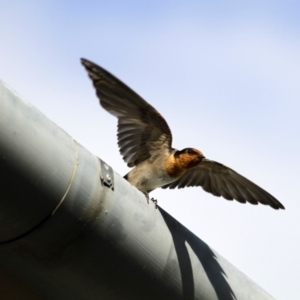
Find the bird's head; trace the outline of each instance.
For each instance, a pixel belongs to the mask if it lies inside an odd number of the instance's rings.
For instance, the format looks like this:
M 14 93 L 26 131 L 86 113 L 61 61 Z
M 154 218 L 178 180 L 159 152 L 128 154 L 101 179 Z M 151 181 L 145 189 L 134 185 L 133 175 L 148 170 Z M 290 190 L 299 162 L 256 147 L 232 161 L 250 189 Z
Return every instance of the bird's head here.
M 179 151 L 178 149 L 174 154 L 174 157 L 176 161 L 176 162 L 182 169 L 186 169 L 186 170 L 194 167 L 200 164 L 203 160 L 205 158 L 203 154 L 200 150 L 193 148 L 186 148 L 184 149 Z

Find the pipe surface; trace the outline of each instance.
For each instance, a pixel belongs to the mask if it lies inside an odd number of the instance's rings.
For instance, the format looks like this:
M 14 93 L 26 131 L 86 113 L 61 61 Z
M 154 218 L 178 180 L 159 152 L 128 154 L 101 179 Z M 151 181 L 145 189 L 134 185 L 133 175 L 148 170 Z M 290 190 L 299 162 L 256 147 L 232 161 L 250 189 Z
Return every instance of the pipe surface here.
M 220 255 L 162 209 L 145 200 L 145 196 L 99 159 L 75 141 L 67 134 L 37 110 L 0 82 L 0 269 L 11 276 L 42 299 L 203 299 L 269 300 L 273 298 L 233 266 Z

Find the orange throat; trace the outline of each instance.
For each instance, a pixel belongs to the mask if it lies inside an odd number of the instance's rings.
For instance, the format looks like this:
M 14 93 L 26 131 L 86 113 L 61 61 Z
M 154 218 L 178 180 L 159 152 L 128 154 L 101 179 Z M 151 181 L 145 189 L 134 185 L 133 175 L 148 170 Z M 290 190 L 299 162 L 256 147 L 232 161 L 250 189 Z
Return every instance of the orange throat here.
M 168 175 L 174 178 L 178 178 L 182 176 L 186 171 L 200 164 L 201 160 L 195 155 L 191 155 L 186 153 L 184 153 L 177 157 L 176 158 L 174 154 L 172 154 L 166 159 L 165 164 L 165 168 Z

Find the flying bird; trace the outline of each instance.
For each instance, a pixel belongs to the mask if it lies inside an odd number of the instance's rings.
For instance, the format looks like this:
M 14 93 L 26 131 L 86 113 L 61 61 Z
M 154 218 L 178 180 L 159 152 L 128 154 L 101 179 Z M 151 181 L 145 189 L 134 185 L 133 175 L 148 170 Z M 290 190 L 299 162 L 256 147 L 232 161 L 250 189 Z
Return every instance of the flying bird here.
M 206 158 L 200 150 L 193 148 L 186 148 L 182 150 L 178 150 L 172 147 L 172 133 L 167 123 L 161 114 L 152 106 L 126 85 L 106 70 L 88 60 L 82 58 L 81 61 L 93 83 L 102 107 L 118 119 L 118 144 L 120 152 L 128 166 L 133 168 L 124 178 L 147 196 L 153 190 L 159 187 L 172 189 L 196 186 L 201 186 L 205 191 L 217 196 L 221 196 L 228 200 L 236 200 L 241 203 L 261 204 L 268 205 L 275 209 L 284 209 L 283 205 L 269 193 L 257 185 L 230 168 L 220 163 Z

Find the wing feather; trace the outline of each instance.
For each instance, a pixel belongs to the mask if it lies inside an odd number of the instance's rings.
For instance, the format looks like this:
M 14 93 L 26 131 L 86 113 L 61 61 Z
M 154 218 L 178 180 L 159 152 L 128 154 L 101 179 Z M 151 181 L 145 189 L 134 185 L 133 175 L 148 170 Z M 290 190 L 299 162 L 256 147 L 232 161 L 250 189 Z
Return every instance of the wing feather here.
M 152 156 L 157 152 L 170 151 L 172 143 L 172 135 L 169 127 L 165 120 L 155 108 L 154 108 L 131 89 L 110 73 L 99 66 L 85 59 L 81 59 L 82 64 L 86 69 L 92 81 L 101 105 L 105 109 L 110 113 L 118 118 L 118 144 L 124 160 L 130 168 L 135 166 Z
M 163 188 L 168 188 L 173 189 L 177 187 L 180 188 L 192 186 L 201 186 L 207 192 L 211 193 L 216 196 L 221 196 L 228 200 L 232 200 L 234 199 L 242 203 L 248 202 L 254 205 L 259 203 L 270 206 L 275 209 L 284 209 L 284 207 L 277 199 L 257 185 L 238 173 L 226 166 L 217 162 L 206 159 L 204 159 L 202 163 L 196 167 L 189 170 L 178 179 L 171 183 L 162 187 Z

